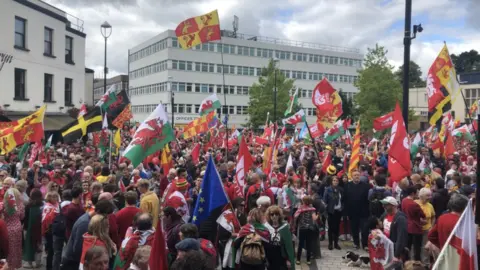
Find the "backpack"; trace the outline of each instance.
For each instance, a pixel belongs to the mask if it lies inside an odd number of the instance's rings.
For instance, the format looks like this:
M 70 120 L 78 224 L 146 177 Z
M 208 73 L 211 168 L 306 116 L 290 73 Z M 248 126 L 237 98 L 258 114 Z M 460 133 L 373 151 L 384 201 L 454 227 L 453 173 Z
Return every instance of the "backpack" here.
M 263 194 L 263 190 L 261 186 L 260 188 L 255 189 L 255 192 L 249 195 L 248 198 L 248 205 L 247 203 L 248 209 L 249 211 L 253 209 L 257 208 L 257 204 L 256 203 L 259 197 Z
M 60 207 L 60 213 L 56 215 L 56 216 L 53 221 L 51 226 L 52 232 L 54 236 L 61 237 L 65 238 L 66 234 L 66 219 L 62 212 L 62 210 Z
M 265 251 L 262 242 L 261 238 L 257 233 L 252 233 L 247 235 L 243 241 L 240 248 L 241 252 L 241 256 L 240 258 L 243 263 L 250 265 L 260 265 L 264 264 L 266 256 L 265 255 Z
M 370 215 L 379 218 L 383 215 L 384 211 L 383 205 L 380 201 L 385 198 L 385 190 L 373 189 L 373 192 L 369 200 L 369 207 Z

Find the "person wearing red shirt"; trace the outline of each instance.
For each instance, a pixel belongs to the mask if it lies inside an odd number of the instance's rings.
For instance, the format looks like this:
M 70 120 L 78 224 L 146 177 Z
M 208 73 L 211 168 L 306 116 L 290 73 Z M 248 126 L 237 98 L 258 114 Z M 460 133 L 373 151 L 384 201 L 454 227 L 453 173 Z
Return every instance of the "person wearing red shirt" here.
M 435 246 L 441 250 L 446 243 L 450 235 L 464 210 L 467 206 L 469 199 L 465 196 L 460 194 L 454 193 L 450 199 L 448 205 L 451 212 L 440 215 L 437 222 L 434 226 L 430 231 L 428 235 L 428 241 Z
M 76 186 L 71 189 L 72 200 L 71 203 L 61 209 L 62 213 L 65 217 L 65 228 L 66 226 L 65 233 L 67 241 L 70 237 L 73 226 L 79 217 L 83 215 L 85 212 L 84 208 L 82 204 L 82 196 L 83 192 L 82 188 Z
M 118 228 L 119 237 L 122 242 L 125 237 L 126 232 L 129 227 L 132 226 L 134 218 L 137 214 L 143 212 L 138 208 L 136 207 L 138 199 L 137 193 L 133 191 L 128 191 L 130 192 L 125 193 L 125 199 L 126 207 L 122 209 L 115 214 Z
M 61 170 L 61 169 L 54 168 L 56 169 L 48 173 L 50 177 L 51 181 L 55 182 L 56 183 L 60 186 L 63 187 L 63 184 L 64 186 L 66 180 L 65 179 Z
M 411 186 L 407 188 L 406 196 L 402 201 L 401 205 L 402 211 L 406 214 L 407 218 L 408 242 L 408 246 L 411 250 L 413 244 L 414 256 L 414 260 L 421 261 L 422 239 L 422 226 L 425 222 L 426 217 L 423 211 L 419 205 L 414 201 L 418 194 L 418 190 L 415 186 Z
M 9 252 L 8 232 L 6 224 L 3 219 L 0 219 L 0 240 L 1 238 L 0 245 L 0 259 L 5 259 L 8 257 L 9 253 Z
M 272 175 L 271 173 L 271 178 L 275 178 L 277 179 L 278 187 L 283 187 L 284 184 L 286 180 L 286 178 L 284 174 L 280 172 L 279 166 L 278 165 L 274 165 Z

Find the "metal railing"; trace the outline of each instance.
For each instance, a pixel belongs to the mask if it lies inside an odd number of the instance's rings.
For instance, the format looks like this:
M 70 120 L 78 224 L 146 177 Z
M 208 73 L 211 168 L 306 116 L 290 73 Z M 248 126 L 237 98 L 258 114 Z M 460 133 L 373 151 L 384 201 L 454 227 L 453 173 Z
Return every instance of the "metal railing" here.
M 226 30 L 222 30 L 221 33 L 222 36 L 227 37 L 254 41 L 267 43 L 279 45 L 299 47 L 306 48 L 317 49 L 331 51 L 339 52 L 356 53 L 360 53 L 360 49 L 356 48 L 352 48 L 322 44 L 318 43 L 289 40 L 268 37 L 251 35 L 247 34 L 237 33 L 232 32 L 234 31 Z

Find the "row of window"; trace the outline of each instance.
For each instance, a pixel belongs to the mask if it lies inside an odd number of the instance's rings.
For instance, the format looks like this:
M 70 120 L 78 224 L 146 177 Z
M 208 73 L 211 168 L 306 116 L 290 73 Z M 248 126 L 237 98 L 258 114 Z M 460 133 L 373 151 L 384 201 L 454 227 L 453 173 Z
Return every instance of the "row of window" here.
M 293 52 L 251 47 L 217 43 L 205 43 L 193 47 L 194 50 L 198 50 L 212 52 L 222 52 L 228 54 L 234 54 L 246 56 L 267 58 L 271 58 L 275 57 L 281 60 L 288 60 L 297 61 L 318 63 L 334 65 L 342 65 L 360 68 L 362 64 L 362 60 L 356 59 L 324 55 Z M 165 49 L 168 47 L 180 48 L 177 38 L 173 37 L 174 38 L 166 38 L 130 55 L 130 62 L 133 62 Z
M 128 78 L 133 79 L 143 77 L 152 74 L 160 72 L 167 70 L 167 60 L 166 60 L 159 62 L 136 70 L 131 71 Z
M 24 69 L 15 68 L 14 75 L 15 84 L 14 95 L 14 100 L 27 100 L 27 96 L 26 81 L 27 71 Z M 54 75 L 45 73 L 44 76 L 44 102 L 55 102 L 53 99 L 55 89 L 54 88 Z M 65 106 L 73 105 L 72 104 L 73 79 L 69 78 L 64 78 L 64 102 Z
M 208 93 L 213 93 L 224 94 L 222 93 L 233 95 L 235 94 L 240 95 L 249 95 L 249 86 L 241 86 L 225 85 L 224 90 L 222 85 L 207 84 L 197 83 L 171 82 L 171 90 L 175 92 L 185 92 Z M 130 96 L 141 95 L 145 95 L 169 91 L 168 85 L 167 81 L 162 83 L 159 83 L 132 88 L 128 91 Z
M 15 16 L 15 30 L 14 47 L 18 49 L 28 51 L 27 46 L 28 39 L 27 38 L 27 20 L 21 17 Z M 55 51 L 54 44 L 54 30 L 48 27 L 44 27 L 44 56 L 56 58 L 54 52 Z M 73 38 L 69 36 L 65 36 L 65 49 L 64 53 L 65 57 L 65 62 L 69 64 L 74 64 L 73 59 Z
M 117 82 L 117 83 L 108 85 L 108 83 L 106 88 L 107 90 L 113 85 L 116 93 L 119 93 L 120 91 L 125 89 L 126 91 L 128 88 L 128 82 Z M 94 96 L 100 96 L 104 94 L 105 88 L 102 84 L 101 86 L 94 89 Z
M 175 60 L 164 60 L 164 61 L 142 68 L 130 72 L 130 78 L 133 79 L 164 71 L 168 69 L 188 71 L 214 73 L 222 73 L 222 64 L 205 63 L 189 61 Z M 318 81 L 326 77 L 330 82 L 354 83 L 358 77 L 353 75 L 334 74 L 302 71 L 286 70 L 279 70 L 286 78 L 306 80 L 313 80 Z M 225 74 L 233 74 L 247 76 L 262 76 L 262 68 L 242 66 L 224 65 L 223 68 Z
M 167 38 L 164 39 L 159 41 L 153 44 L 146 47 L 141 50 L 131 54 L 129 58 L 131 63 L 138 60 L 167 48 Z

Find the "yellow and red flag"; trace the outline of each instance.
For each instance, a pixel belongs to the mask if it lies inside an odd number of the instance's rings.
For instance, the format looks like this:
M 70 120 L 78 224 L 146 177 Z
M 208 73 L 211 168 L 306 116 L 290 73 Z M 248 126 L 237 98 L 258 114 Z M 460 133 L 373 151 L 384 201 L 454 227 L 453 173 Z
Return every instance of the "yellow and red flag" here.
M 446 45 L 444 46 L 428 71 L 426 91 L 428 98 L 428 116 L 430 125 L 440 125 L 439 119 L 440 121 L 443 114 L 451 109 L 452 103 L 452 97 L 455 97 L 460 87 L 456 75 L 454 65 L 450 57 L 448 49 Z
M 360 160 L 360 138 L 361 140 L 360 131 L 360 122 L 358 122 L 357 125 L 352 148 L 352 152 L 350 160 L 350 162 L 348 170 L 348 175 L 351 176 L 352 171 L 357 168 Z
M 206 14 L 195 17 L 190 18 L 181 22 L 177 27 L 175 31 L 176 35 L 178 39 L 178 42 L 183 49 L 188 49 L 197 45 L 208 42 L 221 39 L 220 23 L 217 10 L 215 10 Z
M 339 94 L 328 81 L 325 77 L 323 80 L 318 83 L 313 91 L 312 102 L 317 109 L 317 123 L 324 128 L 332 128 L 337 119 L 342 115 L 343 111 L 342 106 L 342 102 L 341 98 Z
M 131 104 L 128 104 L 117 117 L 113 120 L 112 124 L 119 129 L 122 129 L 125 122 L 130 120 L 133 117 L 131 109 Z
M 7 126 L 6 128 L 0 129 L 0 153 L 5 154 L 9 153 L 17 147 L 25 143 L 34 142 L 40 142 L 44 135 L 43 121 L 46 108 L 45 105 L 38 110 L 34 113 L 28 116 L 18 120 L 8 123 L 13 123 L 13 127 L 12 125 Z
M 208 131 L 210 128 L 214 128 L 217 124 L 218 121 L 217 116 L 215 111 L 213 111 L 208 114 L 197 118 L 189 123 L 184 129 L 184 139 L 187 139 L 192 137 L 203 133 Z
M 161 166 L 163 169 L 164 175 L 168 175 L 170 168 L 174 167 L 173 166 L 172 161 L 171 152 L 167 143 L 161 153 Z

